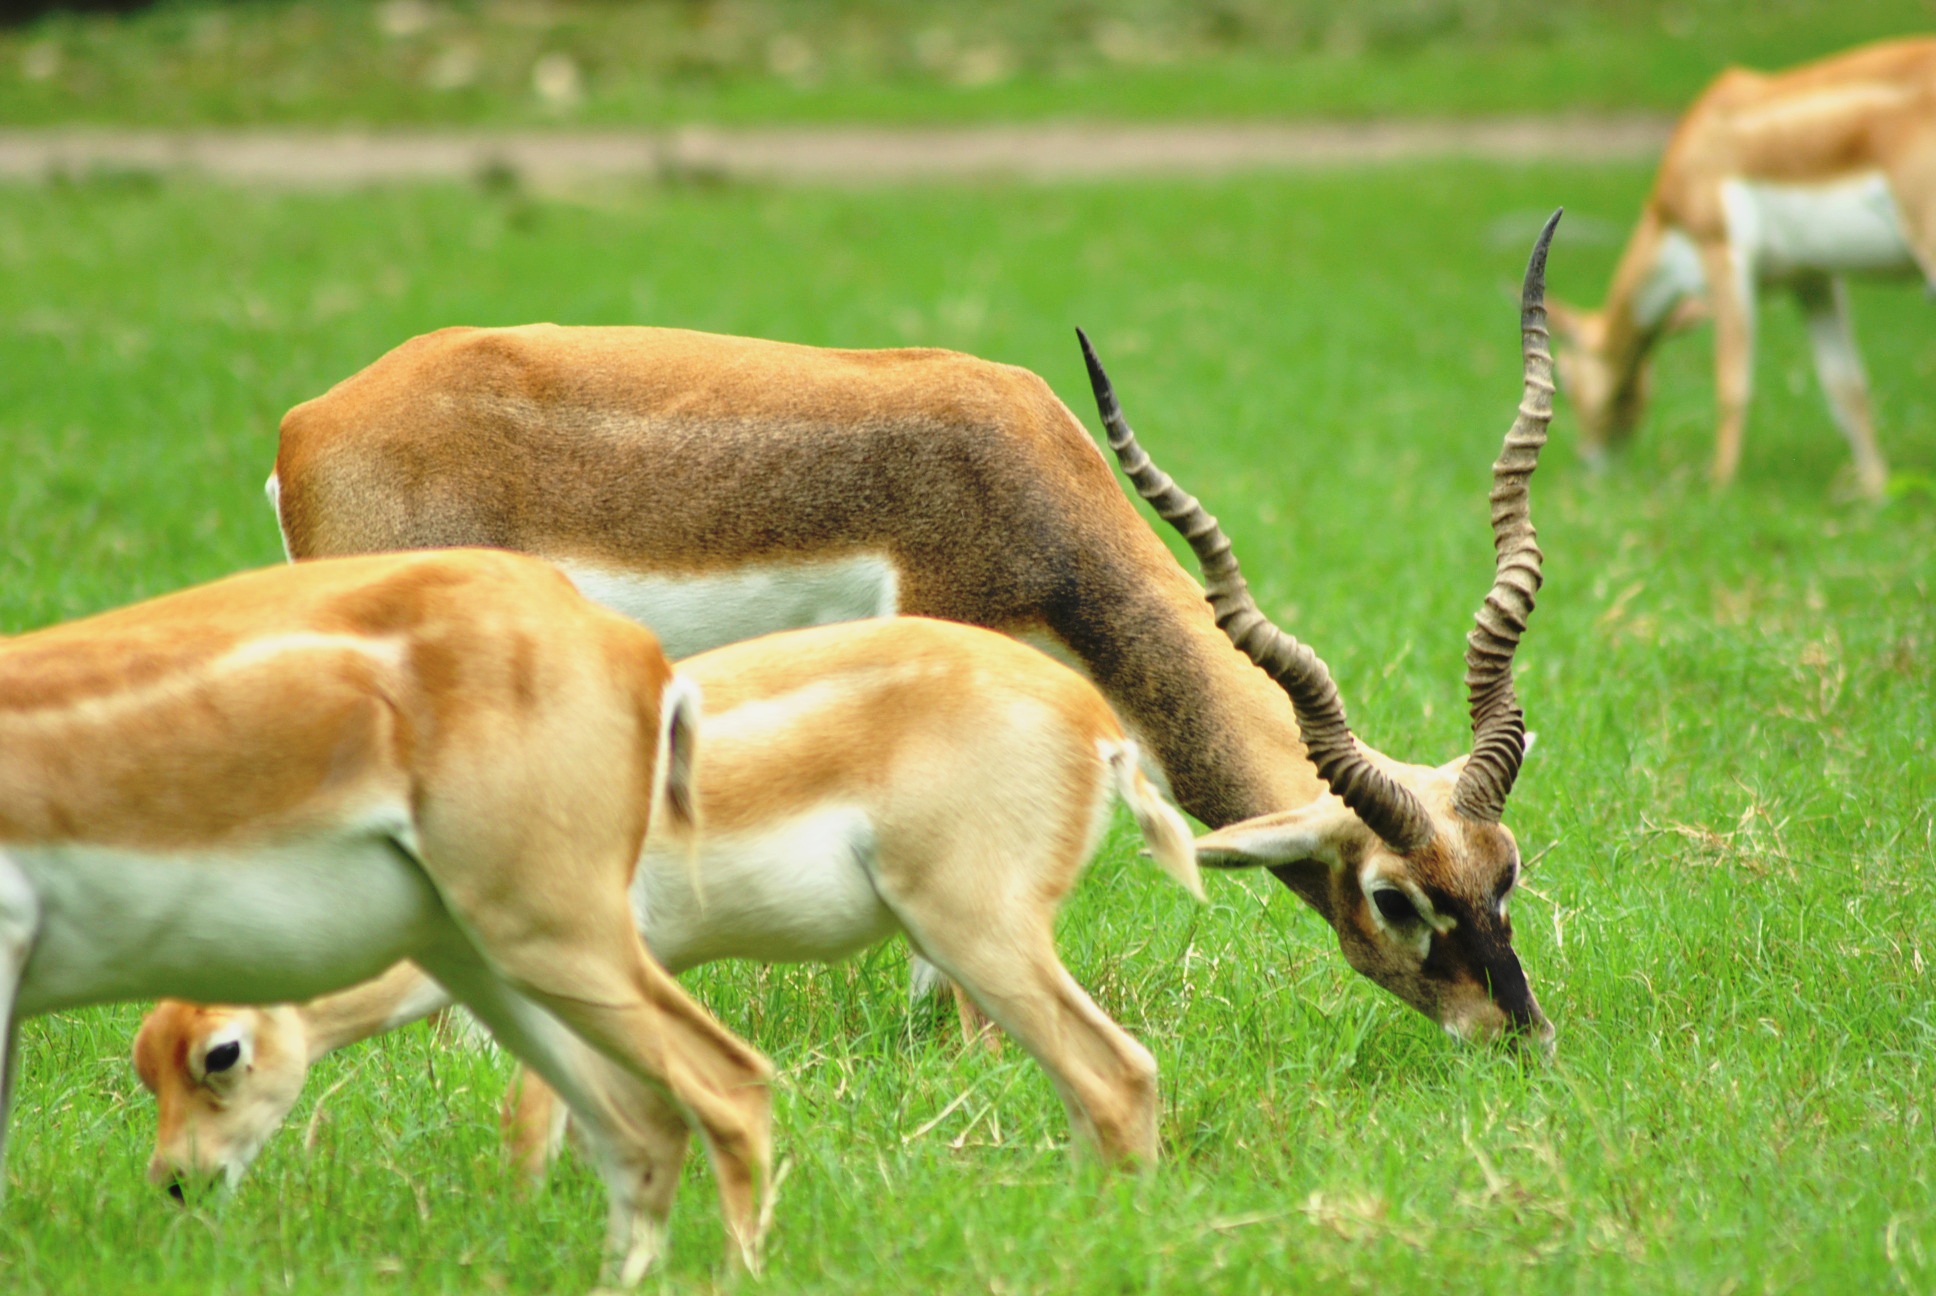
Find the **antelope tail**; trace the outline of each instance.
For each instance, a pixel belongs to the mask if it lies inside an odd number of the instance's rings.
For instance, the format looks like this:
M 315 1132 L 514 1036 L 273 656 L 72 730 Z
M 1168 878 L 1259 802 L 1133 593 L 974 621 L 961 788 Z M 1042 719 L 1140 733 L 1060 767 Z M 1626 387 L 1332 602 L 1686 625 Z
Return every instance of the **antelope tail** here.
M 661 699 L 657 765 L 654 774 L 653 827 L 683 842 L 690 884 L 703 907 L 704 895 L 698 857 L 700 829 L 697 776 L 701 697 L 697 684 L 675 673 L 665 686 Z
M 1180 812 L 1149 782 L 1140 768 L 1138 747 L 1132 740 L 1098 742 L 1099 750 L 1113 777 L 1118 795 L 1134 815 L 1153 859 L 1176 881 L 1200 902 L 1205 900 L 1192 834 Z

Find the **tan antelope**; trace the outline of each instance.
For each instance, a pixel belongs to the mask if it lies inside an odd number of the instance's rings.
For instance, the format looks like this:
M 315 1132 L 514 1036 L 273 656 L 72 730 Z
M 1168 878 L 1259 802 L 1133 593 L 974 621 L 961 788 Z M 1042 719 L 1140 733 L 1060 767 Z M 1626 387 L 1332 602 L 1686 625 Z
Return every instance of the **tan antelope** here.
M 608 1276 L 635 1283 L 660 1246 L 687 1120 L 697 1124 L 716 1171 L 731 1255 L 751 1265 L 763 1226 L 769 1159 L 769 1064 L 695 1005 L 647 954 L 629 918 L 628 888 L 656 795 L 664 831 L 691 834 L 691 701 L 648 632 L 580 597 L 556 571 L 523 555 L 474 550 L 339 560 L 251 573 L 0 643 L 0 1031 L 7 1043 L 0 1095 L 12 1077 L 12 1045 L 21 1018 L 96 1003 L 166 995 L 260 1003 L 303 998 L 356 983 L 407 957 L 422 965 L 563 1093 L 589 1139 L 610 1199 Z M 243 1043 L 226 1041 L 191 1058 L 144 1052 L 144 1073 L 181 1065 L 219 1094 L 226 1075 L 254 1064 Z M 220 1167 L 192 1147 L 152 1167 L 162 1180 Z M 636 1090 L 676 1117 L 641 1126 Z
M 1713 478 L 1724 484 L 1737 470 L 1750 395 L 1755 308 L 1761 286 L 1787 287 L 1801 306 L 1818 374 L 1834 419 L 1851 446 L 1860 485 L 1870 496 L 1882 493 L 1888 473 L 1875 442 L 1866 380 L 1849 321 L 1844 277 L 1850 274 L 1912 275 L 1936 285 L 1936 38 L 1874 44 L 1775 75 L 1731 68 L 1706 89 L 1676 127 L 1640 220 L 1618 264 L 1606 302 L 1594 312 L 1553 305 L 1561 382 L 1579 417 L 1583 448 L 1591 459 L 1631 435 L 1647 401 L 1650 355 L 1657 341 L 1694 316 L 1703 296 L 1714 318 L 1718 426 Z
M 718 958 L 834 962 L 899 931 L 1041 1062 L 1064 1101 L 1079 1142 L 1114 1162 L 1153 1163 L 1158 1153 L 1156 1067 L 1150 1053 L 1100 1011 L 1062 965 L 1053 947 L 1053 920 L 1105 826 L 1113 790 L 1133 812 L 1159 865 L 1194 894 L 1201 894 L 1188 826 L 1139 772 L 1134 747 L 1098 692 L 1074 672 L 1011 640 L 979 628 L 911 617 L 785 632 L 686 659 L 679 674 L 700 689 L 706 713 L 695 801 L 706 829 L 693 858 L 682 832 L 653 830 L 632 883 L 632 906 L 647 946 L 674 974 Z M 449 1002 L 426 976 L 406 964 L 376 982 L 296 1008 L 207 1008 L 167 1001 L 143 1023 L 136 1054 L 175 1060 L 142 1073 L 160 1100 L 159 1155 L 173 1161 L 190 1144 L 239 1174 L 294 1104 L 309 1064 L 325 1052 L 420 1016 Z M 529 1081 L 517 1089 L 514 1149 L 527 1168 L 541 1170 L 563 1126 L 547 1088 Z
M 1511 682 L 1511 659 L 1540 578 L 1525 490 L 1551 413 L 1542 280 L 1550 223 L 1529 262 L 1523 303 L 1524 401 L 1493 474 L 1497 574 L 1467 652 L 1474 752 L 1441 767 L 1397 763 L 1356 741 L 1324 664 L 1256 613 L 1216 523 L 1148 463 L 1089 356 L 1113 447 L 1143 494 L 1192 540 L 1217 610 L 1128 502 L 1090 435 L 1036 375 L 942 350 L 844 351 L 650 328 L 449 329 L 412 340 L 286 416 L 270 492 L 292 558 L 477 542 L 525 550 L 558 562 L 589 595 L 654 627 L 674 656 L 785 626 L 901 612 L 952 619 L 1050 643 L 1078 661 L 1164 771 L 1180 804 L 1219 831 L 1199 844 L 1227 865 L 1264 865 L 1330 922 L 1351 965 L 1452 1031 L 1470 1037 L 1521 1029 L 1552 1036 L 1513 950 L 1506 904 L 1519 876 L 1519 850 L 1499 819 L 1522 758 L 1524 727 Z

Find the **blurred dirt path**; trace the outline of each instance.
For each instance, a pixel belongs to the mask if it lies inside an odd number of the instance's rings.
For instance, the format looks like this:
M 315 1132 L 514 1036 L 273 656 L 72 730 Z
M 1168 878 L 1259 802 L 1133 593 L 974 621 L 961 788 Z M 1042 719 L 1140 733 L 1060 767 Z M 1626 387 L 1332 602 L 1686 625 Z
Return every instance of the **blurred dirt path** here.
M 1506 161 L 1626 162 L 1656 158 L 1665 143 L 1672 119 L 1652 116 L 1378 120 L 1352 123 L 1059 124 L 920 128 L 679 128 L 653 132 L 563 132 L 248 130 L 0 129 L 0 180 L 32 181 L 106 173 L 194 174 L 230 183 L 295 188 L 340 188 L 383 183 L 492 177 L 542 185 L 616 179 L 707 180 L 860 184 L 967 178 L 1019 178 L 1037 181 L 1143 175 L 1202 175 L 1340 167 L 1448 158 Z

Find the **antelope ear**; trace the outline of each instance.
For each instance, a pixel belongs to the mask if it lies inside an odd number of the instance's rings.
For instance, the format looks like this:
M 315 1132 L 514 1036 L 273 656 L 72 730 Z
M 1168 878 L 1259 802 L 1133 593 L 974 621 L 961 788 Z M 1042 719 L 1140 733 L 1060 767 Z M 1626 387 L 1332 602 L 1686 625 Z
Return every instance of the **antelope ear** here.
M 1465 753 L 1439 767 L 1440 772 L 1455 779 L 1462 774 L 1471 757 L 1471 753 Z M 1538 737 L 1536 731 L 1528 730 L 1524 734 L 1522 756 L 1531 754 Z
M 1336 865 L 1342 857 L 1340 846 L 1349 835 L 1366 831 L 1361 821 L 1336 797 L 1326 796 L 1306 807 L 1241 820 L 1198 838 L 1195 844 L 1201 865 L 1214 868 L 1258 867 L 1312 860 Z

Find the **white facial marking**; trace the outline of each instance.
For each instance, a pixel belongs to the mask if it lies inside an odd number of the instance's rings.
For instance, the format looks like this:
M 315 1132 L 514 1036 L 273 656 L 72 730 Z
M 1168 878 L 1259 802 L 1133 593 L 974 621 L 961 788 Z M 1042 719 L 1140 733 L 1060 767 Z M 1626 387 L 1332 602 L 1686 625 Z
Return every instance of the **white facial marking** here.
M 1802 185 L 1731 179 L 1722 184 L 1723 206 L 1731 242 L 1747 256 L 1753 273 L 1766 280 L 1786 278 L 1800 272 L 1887 272 L 1907 270 L 1914 265 L 1895 197 L 1886 177 L 1877 170 L 1826 184 Z
M 840 558 L 742 566 L 715 572 L 679 573 L 623 571 L 565 559 L 557 563 L 585 596 L 654 630 L 669 657 L 678 658 L 781 630 L 894 615 L 898 609 L 898 571 L 884 554 L 857 554 Z
M 1375 863 L 1364 866 L 1360 873 L 1360 883 L 1368 902 L 1367 906 L 1377 927 L 1396 941 L 1410 944 L 1422 959 L 1429 951 L 1432 931 L 1449 931 L 1452 923 L 1440 917 L 1425 896 L 1415 888 L 1378 873 Z M 1390 891 L 1401 895 L 1420 920 L 1397 924 L 1386 918 L 1376 899 L 1380 891 Z

